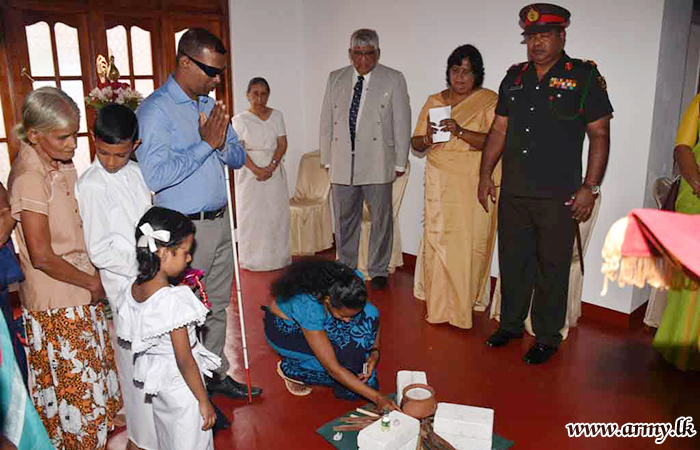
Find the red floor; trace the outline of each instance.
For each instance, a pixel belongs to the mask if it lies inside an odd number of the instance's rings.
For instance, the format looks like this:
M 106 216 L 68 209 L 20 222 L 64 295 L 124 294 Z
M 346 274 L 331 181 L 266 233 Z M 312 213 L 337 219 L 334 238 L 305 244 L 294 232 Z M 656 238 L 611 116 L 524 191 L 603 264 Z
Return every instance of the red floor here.
M 382 357 L 379 367 L 379 379 L 385 392 L 394 391 L 396 371 L 404 369 L 424 370 L 440 401 L 494 408 L 495 412 L 494 432 L 515 442 L 514 450 L 537 449 L 611 449 L 700 449 L 700 433 L 693 438 L 670 438 L 660 445 L 655 444 L 653 438 L 568 438 L 565 427 L 570 422 L 659 423 L 674 422 L 679 416 L 693 416 L 696 429 L 700 427 L 700 376 L 696 373 L 683 373 L 666 364 L 651 348 L 651 336 L 641 328 L 630 330 L 601 325 L 583 317 L 553 359 L 543 366 L 527 366 L 520 359 L 534 341 L 529 336 L 502 349 L 490 349 L 483 343 L 497 327 L 497 323 L 488 319 L 487 313 L 475 313 L 473 330 L 463 330 L 445 325 L 431 325 L 424 321 L 425 305 L 412 297 L 412 272 L 400 271 L 390 277 L 389 288 L 381 293 L 370 293 L 370 299 L 381 311 Z M 274 369 L 279 357 L 267 346 L 262 330 L 260 305 L 268 304 L 268 285 L 277 273 L 242 272 L 242 278 L 248 345 L 254 385 L 264 387 L 264 395 L 250 405 L 221 396 L 213 398 L 233 422 L 231 429 L 217 434 L 215 444 L 216 450 L 309 449 L 333 449 L 314 431 L 324 423 L 364 403 L 336 400 L 329 389 L 318 388 L 308 397 L 295 397 L 289 394 Z M 237 307 L 229 308 L 229 333 L 226 350 L 236 379 L 244 381 Z M 109 448 L 122 450 L 125 444 L 123 432 L 112 437 Z

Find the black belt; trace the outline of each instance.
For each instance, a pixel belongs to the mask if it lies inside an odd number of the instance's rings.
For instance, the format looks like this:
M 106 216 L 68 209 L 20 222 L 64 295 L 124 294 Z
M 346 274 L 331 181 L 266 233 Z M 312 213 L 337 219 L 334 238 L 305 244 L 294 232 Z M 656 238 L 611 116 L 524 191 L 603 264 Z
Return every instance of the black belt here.
M 227 208 L 225 206 L 217 210 L 211 211 L 203 211 L 193 214 L 189 214 L 186 216 L 192 220 L 212 220 L 223 217 Z

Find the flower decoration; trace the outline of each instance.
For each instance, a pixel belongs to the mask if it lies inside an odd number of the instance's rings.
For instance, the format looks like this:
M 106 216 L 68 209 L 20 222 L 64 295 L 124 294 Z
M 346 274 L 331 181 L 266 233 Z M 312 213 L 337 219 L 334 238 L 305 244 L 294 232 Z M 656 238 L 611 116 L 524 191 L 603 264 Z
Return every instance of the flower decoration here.
M 182 283 L 189 286 L 193 289 L 198 289 L 202 303 L 208 308 L 211 309 L 211 304 L 208 299 L 208 295 L 206 292 L 204 285 L 201 280 L 204 276 L 204 272 L 200 269 L 196 269 L 190 267 L 183 273 Z
M 114 103 L 124 105 L 133 110 L 135 110 L 143 100 L 143 96 L 137 91 L 133 90 L 128 84 L 116 82 L 101 88 L 97 87 L 92 90 L 85 99 L 87 106 L 98 110 L 107 105 Z
M 123 105 L 135 110 L 143 100 L 143 96 L 137 91 L 131 88 L 129 84 L 125 83 L 119 82 L 119 72 L 114 63 L 114 58 L 112 55 L 108 66 L 106 60 L 103 55 L 98 55 L 97 61 L 98 83 L 98 87 L 94 88 L 88 95 L 85 100 L 87 106 L 98 110 L 107 105 L 114 103 Z

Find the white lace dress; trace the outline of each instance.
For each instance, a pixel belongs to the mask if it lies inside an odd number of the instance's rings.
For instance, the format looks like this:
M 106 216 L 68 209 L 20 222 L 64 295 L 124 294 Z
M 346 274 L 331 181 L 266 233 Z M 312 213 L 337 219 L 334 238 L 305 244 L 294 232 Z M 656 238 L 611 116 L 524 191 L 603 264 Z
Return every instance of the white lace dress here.
M 130 342 L 135 356 L 133 376 L 137 386 L 141 386 L 145 395 L 151 396 L 159 450 L 210 450 L 214 449 L 212 431 L 202 431 L 203 421 L 199 412 L 199 405 L 178 369 L 170 334 L 172 330 L 186 326 L 192 353 L 201 373 L 211 376 L 211 371 L 221 364 L 220 358 L 206 349 L 197 339 L 196 326 L 203 324 L 209 311 L 187 286 L 163 287 L 142 303 L 133 300 L 130 286 L 122 292 L 121 306 L 116 319 L 119 338 Z
M 288 188 L 284 164 L 280 163 L 269 179 L 265 181 L 258 181 L 252 171 L 245 167 L 235 171 L 235 191 L 238 244 L 240 267 L 253 271 L 266 271 L 279 269 L 291 263 L 290 237 L 290 212 Z M 274 110 L 265 122 L 248 110 L 233 117 L 233 126 L 240 140 L 244 142 L 247 156 L 255 164 L 261 168 L 269 165 L 276 150 L 278 137 L 286 135 L 284 121 L 281 111 Z

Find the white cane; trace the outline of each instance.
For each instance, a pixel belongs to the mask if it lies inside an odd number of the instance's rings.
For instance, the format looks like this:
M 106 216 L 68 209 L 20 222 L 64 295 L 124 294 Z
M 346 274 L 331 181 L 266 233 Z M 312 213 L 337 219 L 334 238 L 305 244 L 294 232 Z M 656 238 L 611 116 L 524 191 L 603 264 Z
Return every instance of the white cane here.
M 248 393 L 248 402 L 252 404 L 252 389 L 246 337 L 244 317 L 239 268 L 238 258 L 235 234 L 234 217 L 233 213 L 231 189 L 230 185 L 229 166 L 224 165 L 227 197 L 227 205 L 229 217 L 233 255 L 233 259 L 235 278 L 237 299 L 240 323 L 242 346 L 244 361 L 244 366 L 246 373 L 246 381 Z

